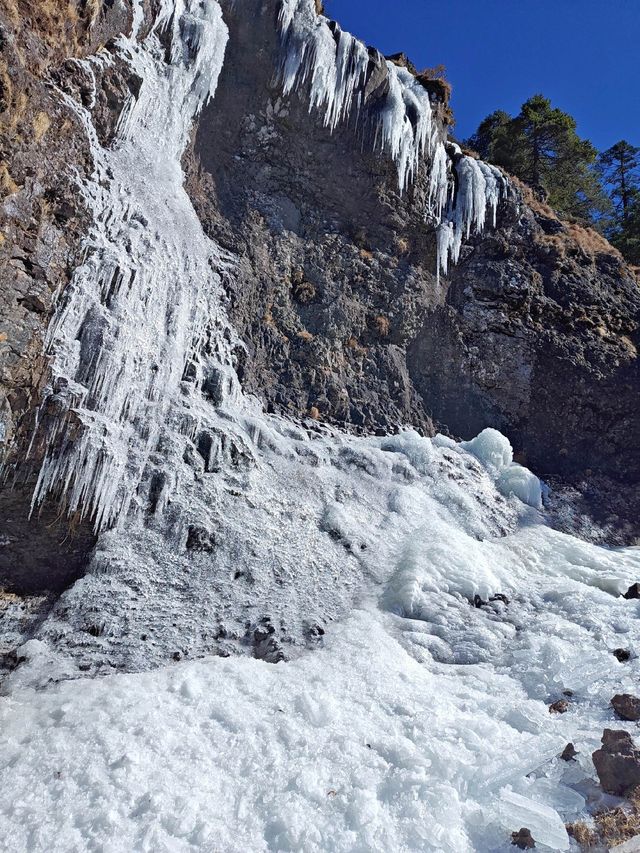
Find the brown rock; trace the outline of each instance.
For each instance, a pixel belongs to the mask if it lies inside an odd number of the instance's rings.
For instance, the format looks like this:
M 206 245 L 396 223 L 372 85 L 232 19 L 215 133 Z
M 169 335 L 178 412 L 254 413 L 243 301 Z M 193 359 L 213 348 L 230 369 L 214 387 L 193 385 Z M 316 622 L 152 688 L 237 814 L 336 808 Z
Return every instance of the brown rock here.
M 530 830 L 527 828 L 522 828 L 518 831 L 512 833 L 512 840 L 511 844 L 523 850 L 536 848 L 535 841 L 532 836 Z
M 617 694 L 611 699 L 611 704 L 617 716 L 621 719 L 628 721 L 636 721 L 640 720 L 640 698 L 629 694 Z
M 593 753 L 593 761 L 602 788 L 605 792 L 619 796 L 623 796 L 631 790 L 640 785 L 640 751 L 636 747 L 629 733 L 623 730 L 615 730 L 605 729 L 602 738 L 602 747 Z
M 565 699 L 560 699 L 553 703 L 549 707 L 549 712 L 551 713 L 562 714 L 567 712 L 570 707 L 570 703 Z
M 560 756 L 561 759 L 565 761 L 573 761 L 578 753 L 574 746 L 573 742 L 568 742 Z

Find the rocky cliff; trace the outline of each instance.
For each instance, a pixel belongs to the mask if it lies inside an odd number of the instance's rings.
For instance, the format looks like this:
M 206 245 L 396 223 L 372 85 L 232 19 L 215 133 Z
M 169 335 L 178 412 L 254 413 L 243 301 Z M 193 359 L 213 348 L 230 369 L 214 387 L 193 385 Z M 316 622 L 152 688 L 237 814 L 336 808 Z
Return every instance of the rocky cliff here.
M 438 277 L 434 223 L 424 217 L 431 172 L 425 162 L 402 193 L 393 158 L 373 148 L 354 116 L 344 115 L 331 129 L 320 111 L 310 106 L 308 84 L 284 94 L 282 80 L 283 51 L 276 0 L 222 4 L 230 42 L 216 93 L 193 126 L 183 163 L 187 190 L 206 233 L 234 258 L 224 280 L 227 313 L 238 336 L 232 355 L 244 392 L 257 396 L 270 412 L 362 433 L 387 434 L 409 423 L 428 436 L 439 430 L 465 439 L 491 425 L 508 435 L 520 459 L 571 497 L 570 511 L 556 496 L 557 521 L 569 525 L 585 513 L 597 519 L 612 542 L 637 536 L 639 468 L 638 367 L 638 282 L 617 253 L 596 234 L 563 222 L 516 184 L 500 203 L 497 225 L 465 241 L 458 264 Z M 0 43 L 2 92 L 1 392 L 6 484 L 2 494 L 3 583 L 17 589 L 62 588 L 81 573 L 96 541 L 91 518 L 65 511 L 65 492 L 48 496 L 28 522 L 33 491 L 46 450 L 45 439 L 70 412 L 65 388 L 53 386 L 45 344 L 49 319 L 80 263 L 91 216 L 78 186 L 96 166 L 74 102 L 90 112 L 100 144 L 109 148 L 124 106 L 140 92 L 140 74 L 127 62 L 117 38 L 132 27 L 132 9 L 124 2 L 69 3 L 67 7 L 47 6 L 37 18 L 18 2 L 4 8 Z M 385 90 L 385 64 L 371 50 L 367 72 L 367 97 Z M 144 40 L 162 5 L 145 4 L 136 38 Z M 104 59 L 87 65 L 82 58 L 95 53 Z
M 640 422 L 637 409 L 640 292 L 637 279 L 616 251 L 594 232 L 562 221 L 521 186 L 500 207 L 497 228 L 467 242 L 449 276 L 437 279 L 435 234 L 423 219 L 428 176 L 423 168 L 407 193 L 401 196 L 391 160 L 369 152 L 352 120 L 330 132 L 320 115 L 310 110 L 305 89 L 284 99 L 274 73 L 279 63 L 274 4 L 257 2 L 228 12 L 231 43 L 260 45 L 256 51 L 228 54 L 215 100 L 199 121 L 186 162 L 189 190 L 206 231 L 239 256 L 238 273 L 229 282 L 230 316 L 247 348 L 241 374 L 245 389 L 258 395 L 271 410 L 371 432 L 388 432 L 410 422 L 430 435 L 435 428 L 468 439 L 488 425 L 504 430 L 525 463 L 560 487 L 570 485 L 584 495 L 584 505 L 615 537 L 637 535 Z

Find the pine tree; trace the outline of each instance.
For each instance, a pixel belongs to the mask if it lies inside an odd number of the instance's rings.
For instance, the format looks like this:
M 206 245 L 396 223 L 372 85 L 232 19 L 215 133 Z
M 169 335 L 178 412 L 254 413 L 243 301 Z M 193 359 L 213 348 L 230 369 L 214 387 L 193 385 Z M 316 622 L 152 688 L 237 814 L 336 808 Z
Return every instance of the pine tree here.
M 625 140 L 621 140 L 598 156 L 598 163 L 604 182 L 609 188 L 609 193 L 615 205 L 620 223 L 622 226 L 632 213 L 633 203 L 640 190 L 640 148 L 633 146 Z
M 563 215 L 589 222 L 596 220 L 608 208 L 608 200 L 602 189 L 595 166 L 597 152 L 592 144 L 577 135 L 575 120 L 570 115 L 552 106 L 548 98 L 538 94 L 531 97 L 523 104 L 519 114 L 513 118 L 499 110 L 486 118 L 468 143 L 491 161 L 502 167 L 548 197 L 549 203 Z

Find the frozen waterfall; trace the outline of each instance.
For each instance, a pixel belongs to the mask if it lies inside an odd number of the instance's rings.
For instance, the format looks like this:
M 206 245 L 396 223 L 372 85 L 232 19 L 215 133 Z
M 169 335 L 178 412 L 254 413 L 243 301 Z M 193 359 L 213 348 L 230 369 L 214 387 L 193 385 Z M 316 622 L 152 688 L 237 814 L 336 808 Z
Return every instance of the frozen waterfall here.
M 143 82 L 138 97 L 130 96 L 123 109 L 114 143 L 108 149 L 100 146 L 90 110 L 64 96 L 81 121 L 91 145 L 95 169 L 90 181 L 80 188 L 94 221 L 84 245 L 84 263 L 77 269 L 61 300 L 48 332 L 47 348 L 53 359 L 51 384 L 43 409 L 53 396 L 72 409 L 47 436 L 48 450 L 33 497 L 36 506 L 50 493 L 66 498 L 67 512 L 95 518 L 96 530 L 110 525 L 128 510 L 150 456 L 154 453 L 167 422 L 184 408 L 185 394 L 196 393 L 203 372 L 196 369 L 195 386 L 185 387 L 183 376 L 213 319 L 219 324 L 212 359 L 224 374 L 230 392 L 236 380 L 230 366 L 228 339 L 221 333 L 227 322 L 219 308 L 220 272 L 225 263 L 221 252 L 204 234 L 184 187 L 180 160 L 194 118 L 215 90 L 223 61 L 228 34 L 218 2 L 164 0 L 151 33 L 140 43 L 137 30 L 142 20 L 142 1 L 136 0 L 133 34 L 119 42 L 119 52 Z M 108 53 L 85 61 L 87 66 L 113 61 Z M 160 39 L 171 44 L 168 56 Z
M 310 109 L 319 111 L 326 126 L 333 132 L 340 123 L 352 118 L 373 148 L 384 151 L 396 163 L 400 193 L 416 178 L 421 161 L 427 161 L 429 171 L 429 190 L 426 217 L 437 225 L 438 272 L 447 272 L 449 260 L 458 262 L 462 241 L 474 233 L 483 233 L 488 210 L 494 226 L 499 199 L 507 194 L 508 182 L 500 170 L 462 153 L 457 145 L 446 142 L 446 134 L 425 88 L 410 71 L 389 61 L 316 11 L 315 0 L 281 0 L 279 20 L 283 49 L 280 75 L 284 93 L 308 87 Z

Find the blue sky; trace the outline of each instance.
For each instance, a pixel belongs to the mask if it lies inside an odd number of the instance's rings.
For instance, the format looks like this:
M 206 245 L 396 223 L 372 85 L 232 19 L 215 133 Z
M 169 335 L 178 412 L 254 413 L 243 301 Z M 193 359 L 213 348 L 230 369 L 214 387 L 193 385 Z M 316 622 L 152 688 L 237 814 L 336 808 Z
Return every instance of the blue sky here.
M 515 114 L 523 100 L 539 91 L 576 118 L 580 135 L 589 138 L 601 151 L 622 138 L 640 146 L 640 0 L 325 0 L 326 14 L 337 19 L 345 29 L 387 54 L 404 50 L 419 68 L 443 63 L 454 87 L 453 106 L 457 118 L 456 135 L 463 138 L 473 132 L 482 118 L 497 108 Z

